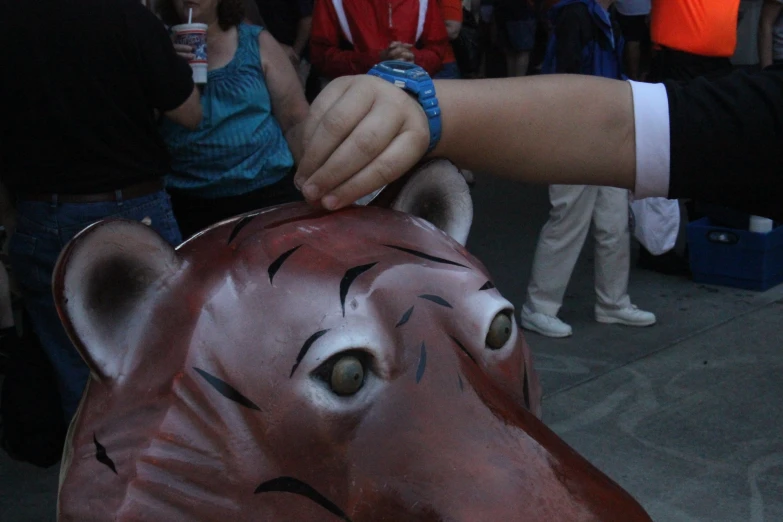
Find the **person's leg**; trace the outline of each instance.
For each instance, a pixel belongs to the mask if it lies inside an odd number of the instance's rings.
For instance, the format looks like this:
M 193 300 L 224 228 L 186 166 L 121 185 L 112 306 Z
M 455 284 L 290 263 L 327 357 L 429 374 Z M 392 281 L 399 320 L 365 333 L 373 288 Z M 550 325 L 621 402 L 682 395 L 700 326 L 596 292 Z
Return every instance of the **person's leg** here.
M 608 309 L 621 309 L 631 305 L 627 292 L 630 269 L 630 233 L 628 223 L 628 190 L 610 187 L 598 187 L 596 201 L 593 217 L 593 233 L 595 241 L 595 285 L 598 305 Z
M 495 21 L 494 8 L 493 4 L 491 0 L 480 0 L 479 28 L 479 33 L 481 56 L 479 63 L 478 71 L 476 75 L 479 79 L 487 77 L 487 59 L 489 54 L 494 48 L 497 37 L 497 25 Z
M 17 336 L 13 311 L 9 277 L 4 264 L 0 261 L 0 375 L 4 374 L 6 365 L 11 356 L 12 352 L 16 348 Z
M 627 41 L 624 48 L 624 57 L 623 57 L 628 77 L 632 80 L 640 80 L 641 41 Z
M 530 62 L 528 68 L 528 74 L 540 74 L 549 38 L 549 23 L 545 16 L 539 13 L 536 18 L 536 27 L 535 32 L 534 45 L 530 55 Z
M 21 201 L 17 207 L 17 227 L 9 242 L 9 258 L 16 283 L 19 287 L 27 314 L 33 330 L 38 337 L 42 348 L 52 365 L 57 378 L 64 420 L 68 422 L 78 406 L 89 372 L 64 330 L 54 305 L 51 286 L 52 273 L 59 254 L 64 245 L 60 239 L 58 228 L 58 206 L 49 203 Z
M 13 314 L 10 281 L 5 265 L 0 261 L 0 331 L 9 328 L 13 328 L 15 323 Z
M 645 36 L 646 28 L 646 18 L 644 15 L 638 16 L 628 16 L 617 13 L 617 19 L 619 24 L 625 41 L 624 54 L 624 61 L 625 71 L 629 78 L 633 80 L 640 80 L 641 47 L 641 42 Z
M 630 233 L 628 221 L 628 207 L 629 203 L 627 190 L 610 187 L 599 187 L 593 217 L 595 244 L 595 284 L 597 299 L 595 307 L 595 317 L 598 322 L 612 324 L 622 324 L 632 326 L 648 326 L 657 322 L 654 314 L 639 309 L 632 304 L 627 292 L 630 269 Z
M 573 328 L 556 317 L 561 306 L 565 291 L 589 229 L 596 193 L 596 187 L 580 186 L 552 185 L 550 189 L 550 198 L 552 205 L 549 219 L 542 229 L 535 252 L 526 301 L 520 312 L 521 327 L 546 336 L 558 338 L 570 336 Z
M 506 51 L 506 56 L 507 76 L 512 77 L 520 77 L 526 75 L 529 64 L 530 53 L 527 51 L 510 51 Z
M 551 316 L 556 316 L 562 304 L 563 296 L 588 232 L 596 196 L 596 188 L 582 185 L 552 185 L 549 189 L 552 206 L 549 219 L 541 231 L 534 256 L 525 306 L 533 313 L 541 313 Z
M 533 12 L 524 11 L 524 12 L 515 13 L 514 18 L 505 22 L 505 41 L 507 72 L 507 76 L 512 77 L 519 77 L 527 75 L 530 59 L 530 52 L 535 45 L 536 23 L 535 16 Z

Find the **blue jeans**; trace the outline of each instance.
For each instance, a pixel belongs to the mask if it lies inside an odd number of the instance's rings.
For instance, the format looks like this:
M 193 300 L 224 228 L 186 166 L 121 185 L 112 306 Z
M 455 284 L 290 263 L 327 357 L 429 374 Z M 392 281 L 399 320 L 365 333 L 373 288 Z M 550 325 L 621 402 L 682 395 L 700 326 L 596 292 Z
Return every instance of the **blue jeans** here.
M 79 232 L 92 223 L 107 218 L 122 218 L 139 221 L 147 217 L 151 219 L 151 227 L 174 246 L 181 242 L 181 236 L 171 208 L 169 196 L 161 191 L 147 196 L 122 201 L 78 204 L 31 201 L 19 201 L 17 208 L 17 225 L 9 244 L 9 257 L 14 277 L 20 287 L 33 328 L 53 366 L 58 377 L 60 393 L 66 422 L 70 421 L 78 406 L 89 375 L 89 370 L 69 339 L 57 315 L 52 294 L 52 277 L 55 264 L 62 249 Z

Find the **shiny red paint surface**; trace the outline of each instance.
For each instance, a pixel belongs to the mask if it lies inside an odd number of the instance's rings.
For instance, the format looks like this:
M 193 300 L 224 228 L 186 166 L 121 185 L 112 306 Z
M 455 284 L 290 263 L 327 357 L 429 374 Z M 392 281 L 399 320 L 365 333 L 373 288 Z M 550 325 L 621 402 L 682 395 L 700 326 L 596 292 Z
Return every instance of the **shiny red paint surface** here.
M 55 279 L 55 297 L 67 328 L 94 372 L 70 435 L 61 473 L 59 520 L 369 521 L 647 521 L 647 515 L 627 493 L 583 459 L 540 422 L 540 389 L 527 345 L 515 324 L 505 346 L 490 350 L 485 338 L 496 315 L 511 312 L 512 306 L 489 284 L 490 274 L 464 248 L 426 222 L 398 212 L 374 208 L 351 208 L 328 215 L 297 204 L 271 209 L 243 221 L 238 218 L 213 227 L 173 251 L 143 225 L 121 222 L 98 224 L 78 237 L 63 253 Z M 359 351 L 366 362 L 364 385 L 351 396 L 338 396 L 321 376 L 332 362 Z M 346 274 L 357 267 L 366 267 L 345 287 Z M 312 334 L 325 331 L 302 353 Z M 279 256 L 296 248 L 282 263 Z

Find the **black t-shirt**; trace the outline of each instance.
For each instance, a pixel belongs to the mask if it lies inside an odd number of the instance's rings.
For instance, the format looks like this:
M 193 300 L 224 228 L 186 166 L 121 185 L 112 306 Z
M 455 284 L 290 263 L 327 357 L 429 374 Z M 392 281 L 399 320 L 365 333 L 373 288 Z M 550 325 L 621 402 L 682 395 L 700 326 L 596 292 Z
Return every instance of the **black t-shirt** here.
M 113 190 L 164 176 L 169 172 L 169 156 L 157 129 L 154 110 L 169 111 L 183 104 L 193 91 L 192 73 L 187 63 L 176 55 L 169 36 L 160 21 L 137 0 L 0 0 L 0 46 L 2 50 L 0 100 L 5 106 L 0 121 L 0 180 L 14 192 L 96 193 Z
M 257 5 L 265 27 L 279 42 L 285 45 L 292 46 L 295 42 L 297 31 L 297 25 L 301 18 L 312 16 L 313 6 L 313 0 L 256 0 Z
M 774 66 L 760 73 L 738 72 L 716 80 L 698 79 L 687 83 L 665 82 L 669 101 L 671 155 L 669 197 L 674 198 L 692 198 L 783 221 L 783 66 Z

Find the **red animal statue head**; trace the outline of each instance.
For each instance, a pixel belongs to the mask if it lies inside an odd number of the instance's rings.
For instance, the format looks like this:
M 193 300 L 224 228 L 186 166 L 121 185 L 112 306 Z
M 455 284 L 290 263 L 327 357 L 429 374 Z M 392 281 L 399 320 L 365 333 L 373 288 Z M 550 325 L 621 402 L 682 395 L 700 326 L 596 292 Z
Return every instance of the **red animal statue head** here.
M 499 294 L 485 268 L 449 235 L 417 216 L 387 208 L 353 207 L 332 214 L 295 203 L 242 216 L 215 225 L 173 249 L 145 225 L 123 221 L 100 222 L 82 233 L 63 252 L 55 274 L 55 296 L 64 324 L 93 373 L 70 433 L 62 466 L 58 516 L 61 521 L 396 521 L 649 521 L 645 512 L 627 493 L 569 448 L 539 421 L 540 391 L 528 349 L 516 325 L 512 305 Z M 472 215 L 468 191 L 457 170 L 438 161 L 414 175 L 390 203 L 393 207 L 425 216 L 464 242 Z

